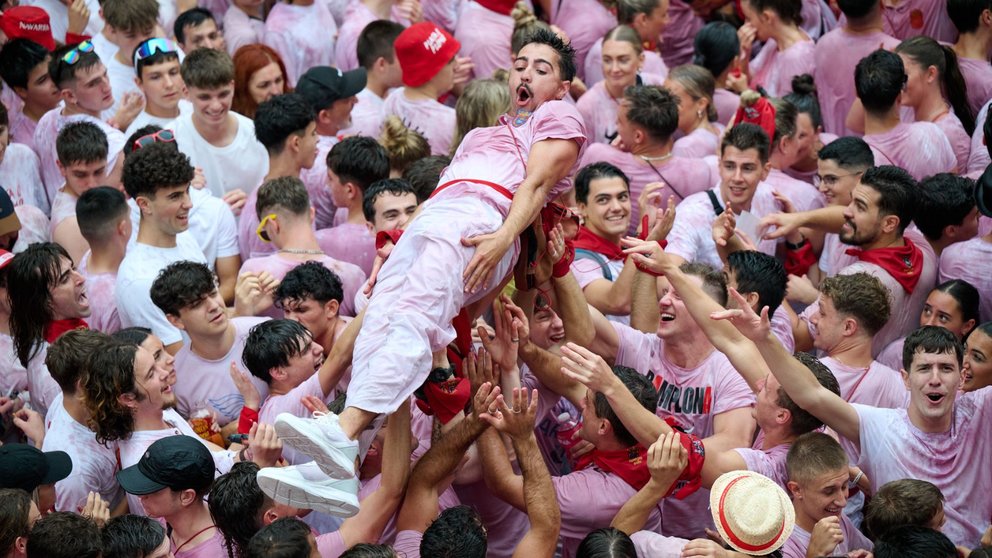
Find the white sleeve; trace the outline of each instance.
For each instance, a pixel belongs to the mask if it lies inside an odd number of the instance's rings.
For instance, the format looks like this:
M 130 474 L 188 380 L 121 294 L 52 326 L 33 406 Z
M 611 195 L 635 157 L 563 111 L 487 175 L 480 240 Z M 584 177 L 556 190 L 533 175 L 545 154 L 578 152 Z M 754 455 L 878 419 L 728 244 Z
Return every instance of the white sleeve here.
M 182 335 L 180 331 L 169 323 L 163 312 L 153 303 L 150 297 L 150 290 L 153 280 L 149 279 L 141 279 L 132 281 L 119 281 L 115 293 L 118 309 L 123 327 L 140 326 L 150 328 L 160 338 L 164 345 L 170 345 L 183 340 Z

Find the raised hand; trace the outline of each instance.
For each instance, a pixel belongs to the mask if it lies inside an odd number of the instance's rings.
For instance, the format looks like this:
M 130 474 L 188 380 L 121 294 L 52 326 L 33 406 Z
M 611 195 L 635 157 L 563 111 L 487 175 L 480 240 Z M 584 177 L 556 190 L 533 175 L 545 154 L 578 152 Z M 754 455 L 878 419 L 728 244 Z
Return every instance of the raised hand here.
M 244 406 L 257 412 L 260 408 L 261 402 L 261 395 L 254 383 L 250 379 L 249 375 L 238 367 L 236 361 L 231 361 L 229 371 L 233 382 L 244 400 Z
M 743 296 L 735 288 L 728 288 L 729 293 L 736 303 L 736 308 L 714 312 L 710 315 L 711 319 L 724 320 L 730 321 L 744 336 L 754 341 L 758 341 L 767 337 L 770 331 L 770 324 L 767 306 L 763 307 L 760 316 L 756 314 Z
M 600 356 L 574 343 L 568 342 L 561 349 L 562 373 L 568 377 L 581 383 L 594 392 L 608 393 L 619 381 L 609 364 Z
M 649 222 L 654 221 L 645 240 L 659 242 L 666 239 L 674 224 L 674 220 L 676 216 L 676 202 L 674 196 L 668 196 L 667 207 L 663 208 L 659 207 L 649 210 Z
M 235 216 L 240 216 L 242 210 L 247 200 L 247 195 L 242 189 L 233 189 L 224 194 L 221 199 L 228 204 Z
M 266 271 L 259 272 L 247 272 L 238 276 L 235 289 L 235 316 L 254 316 L 270 308 L 274 302 L 274 294 L 279 285 L 279 281 Z
M 665 253 L 658 242 L 651 240 L 647 240 L 643 241 L 635 238 L 628 237 L 621 240 L 622 245 L 626 247 L 624 253 L 632 257 L 636 264 L 640 267 L 657 274 L 663 274 L 666 272 L 678 267 L 674 260 L 669 255 Z
M 282 443 L 277 436 L 276 431 L 273 425 L 262 423 L 256 423 L 252 425 L 247 442 L 248 449 L 246 453 L 246 457 L 250 456 L 250 460 L 259 465 L 260 468 L 275 466 L 281 457 L 282 447 Z
M 85 518 L 89 519 L 95 523 L 98 527 L 102 528 L 110 518 L 110 508 L 109 503 L 104 500 L 98 493 L 90 491 L 88 494 L 85 506 L 80 511 L 80 515 Z
M 818 521 L 815 525 L 811 533 L 807 554 L 813 556 L 826 556 L 831 555 L 836 547 L 844 541 L 844 537 L 840 522 L 840 518 L 836 516 L 828 516 Z
M 470 354 L 464 362 L 466 374 L 470 382 L 470 386 L 473 393 L 473 412 L 476 416 L 480 413 L 490 409 L 490 404 L 480 407 L 477 404 L 489 401 L 491 396 L 493 402 L 500 393 L 499 379 L 494 369 L 491 355 L 484 348 L 479 350 L 477 354 Z M 482 392 L 486 392 L 484 396 L 479 397 Z
M 485 329 L 480 326 L 477 331 L 484 349 L 491 355 L 494 364 L 498 365 L 503 372 L 511 371 L 517 366 L 517 356 L 520 340 L 518 336 L 511 313 L 499 303 L 493 303 L 493 316 L 495 336 L 490 338 Z
M 528 400 L 528 390 L 524 388 L 514 388 L 512 396 L 512 406 L 507 406 L 504 398 L 500 397 L 496 402 L 495 413 L 490 407 L 486 413 L 480 414 L 480 418 L 502 433 L 506 434 L 515 439 L 525 438 L 534 435 L 537 405 L 539 399 L 538 390 L 533 390 Z

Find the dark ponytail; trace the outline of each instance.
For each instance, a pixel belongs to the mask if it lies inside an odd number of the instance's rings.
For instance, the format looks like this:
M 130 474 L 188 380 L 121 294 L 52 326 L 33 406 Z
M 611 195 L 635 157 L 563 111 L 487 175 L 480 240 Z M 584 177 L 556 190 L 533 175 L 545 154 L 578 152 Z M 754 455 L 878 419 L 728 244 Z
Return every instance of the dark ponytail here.
M 957 56 L 951 47 L 941 45 L 931 38 L 923 36 L 917 36 L 904 41 L 896 47 L 895 52 L 906 55 L 924 68 L 933 66 L 937 69 L 943 88 L 943 92 L 969 136 L 975 131 L 975 117 L 967 98 L 967 89 L 957 60 Z

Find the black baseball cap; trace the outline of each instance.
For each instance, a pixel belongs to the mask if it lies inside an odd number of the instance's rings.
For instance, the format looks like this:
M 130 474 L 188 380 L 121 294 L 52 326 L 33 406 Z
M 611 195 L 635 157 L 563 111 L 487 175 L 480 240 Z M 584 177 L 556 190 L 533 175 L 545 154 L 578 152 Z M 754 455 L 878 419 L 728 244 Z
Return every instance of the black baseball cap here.
M 992 165 L 989 165 L 976 182 L 975 191 L 975 200 L 980 212 L 987 217 L 992 217 Z
M 208 489 L 215 476 L 215 466 L 210 450 L 194 436 L 176 435 L 160 439 L 151 444 L 137 463 L 118 472 L 116 476 L 120 485 L 127 493 L 135 495 L 146 495 L 168 488 L 175 490 L 193 489 L 199 491 Z
M 66 452 L 60 451 L 44 452 L 28 444 L 7 444 L 0 447 L 0 488 L 18 488 L 30 492 L 34 491 L 38 486 L 52 484 L 65 478 L 72 472 L 72 461 Z
M 10 197 L 5 189 L 0 186 L 0 235 L 4 235 L 21 230 L 21 224 L 15 210 L 15 208 Z
M 294 92 L 303 96 L 313 107 L 316 113 L 327 108 L 336 101 L 354 96 L 365 88 L 367 81 L 367 75 L 365 67 L 345 72 L 333 67 L 323 66 L 317 66 L 309 69 L 299 78 Z

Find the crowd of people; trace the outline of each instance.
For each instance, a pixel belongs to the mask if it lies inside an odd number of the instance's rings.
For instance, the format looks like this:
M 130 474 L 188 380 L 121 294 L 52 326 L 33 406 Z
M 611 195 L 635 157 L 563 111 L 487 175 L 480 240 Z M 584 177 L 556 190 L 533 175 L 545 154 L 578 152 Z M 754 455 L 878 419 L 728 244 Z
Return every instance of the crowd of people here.
M 992 0 L 2 0 L 0 23 L 0 556 L 23 558 L 734 557 L 983 558 L 992 551 L 992 437 L 983 427 L 992 412 Z

